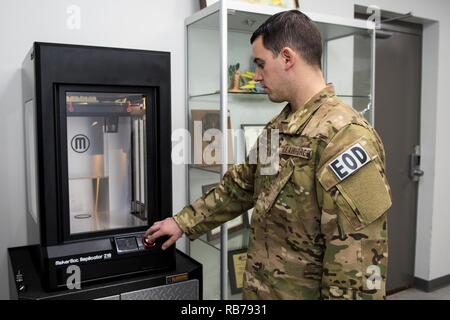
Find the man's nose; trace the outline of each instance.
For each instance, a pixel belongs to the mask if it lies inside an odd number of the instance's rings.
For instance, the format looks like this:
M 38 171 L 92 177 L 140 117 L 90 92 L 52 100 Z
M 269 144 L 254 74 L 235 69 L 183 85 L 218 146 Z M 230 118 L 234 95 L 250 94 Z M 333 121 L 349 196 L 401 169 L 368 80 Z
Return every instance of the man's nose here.
M 253 78 L 254 81 L 262 81 L 263 79 L 262 75 L 260 71 L 256 70 L 255 73 L 254 77 Z

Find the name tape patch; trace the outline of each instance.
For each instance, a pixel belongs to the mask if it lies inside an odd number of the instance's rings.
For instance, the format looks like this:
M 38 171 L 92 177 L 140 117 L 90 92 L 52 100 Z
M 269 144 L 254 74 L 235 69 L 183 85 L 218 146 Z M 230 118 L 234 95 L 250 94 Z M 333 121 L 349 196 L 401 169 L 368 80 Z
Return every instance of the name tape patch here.
M 360 145 L 362 144 L 357 143 L 344 152 L 330 163 L 329 166 L 338 178 L 341 182 L 358 170 L 371 161 L 371 159 L 365 149 Z
M 286 145 L 281 148 L 281 155 L 286 155 L 298 157 L 303 158 L 308 160 L 311 159 L 312 155 L 312 150 L 311 148 L 301 147 L 289 145 Z

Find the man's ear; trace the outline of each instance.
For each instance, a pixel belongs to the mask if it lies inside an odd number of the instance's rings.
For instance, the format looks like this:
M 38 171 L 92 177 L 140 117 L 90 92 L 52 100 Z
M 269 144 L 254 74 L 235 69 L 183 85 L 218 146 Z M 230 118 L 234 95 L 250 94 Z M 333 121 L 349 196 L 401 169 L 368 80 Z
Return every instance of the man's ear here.
M 295 52 L 290 48 L 288 47 L 283 47 L 280 52 L 280 56 L 282 60 L 282 62 L 285 68 L 285 70 L 287 70 L 293 67 L 295 64 L 297 60 L 297 56 Z

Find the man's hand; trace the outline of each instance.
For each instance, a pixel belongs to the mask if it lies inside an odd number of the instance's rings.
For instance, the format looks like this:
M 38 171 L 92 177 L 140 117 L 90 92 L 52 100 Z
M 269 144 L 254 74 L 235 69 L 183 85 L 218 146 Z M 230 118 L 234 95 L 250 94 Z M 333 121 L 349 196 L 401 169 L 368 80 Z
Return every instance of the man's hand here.
M 159 237 L 164 236 L 169 236 L 169 239 L 163 243 L 162 248 L 164 250 L 166 249 L 176 242 L 183 234 L 183 232 L 175 221 L 172 217 L 171 217 L 164 220 L 156 222 L 146 231 L 144 235 L 148 240 L 148 242 L 152 243 L 156 241 Z

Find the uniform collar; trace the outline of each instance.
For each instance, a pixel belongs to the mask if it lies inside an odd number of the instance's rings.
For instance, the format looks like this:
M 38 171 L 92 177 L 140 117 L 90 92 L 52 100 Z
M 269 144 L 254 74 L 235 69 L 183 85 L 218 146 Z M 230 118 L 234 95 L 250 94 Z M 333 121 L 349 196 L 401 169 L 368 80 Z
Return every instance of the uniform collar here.
M 324 102 L 330 98 L 335 96 L 335 90 L 333 84 L 328 84 L 327 86 L 315 95 L 310 99 L 301 107 L 295 112 L 291 112 L 291 105 L 289 104 L 285 106 L 285 107 L 278 117 L 275 118 L 268 126 L 274 129 L 279 129 L 279 133 L 290 134 L 297 134 L 299 130 L 318 108 L 323 105 Z

